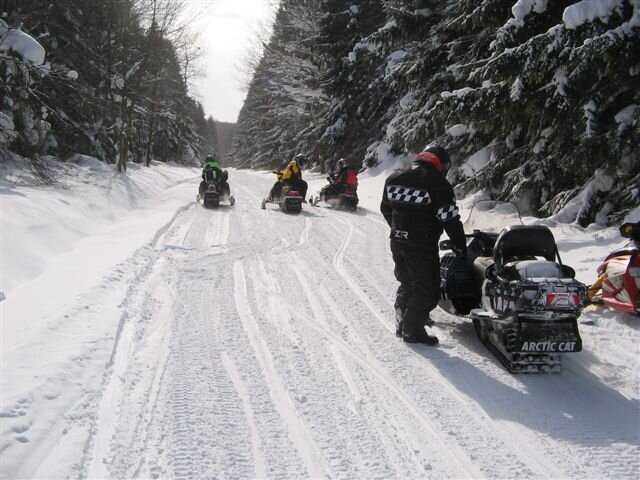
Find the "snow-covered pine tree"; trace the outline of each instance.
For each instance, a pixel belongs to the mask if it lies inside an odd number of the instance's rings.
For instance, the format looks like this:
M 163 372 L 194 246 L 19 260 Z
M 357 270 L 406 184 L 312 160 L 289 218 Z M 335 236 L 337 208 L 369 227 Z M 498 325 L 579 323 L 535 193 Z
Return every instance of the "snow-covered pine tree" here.
M 321 138 L 321 154 L 324 160 L 322 166 L 332 167 L 338 158 L 349 157 L 356 166 L 361 162 L 368 146 L 378 138 L 378 131 L 370 120 L 379 116 L 374 113 L 380 109 L 383 96 L 372 89 L 380 59 L 362 40 L 383 26 L 386 20 L 380 0 L 355 0 L 348 2 L 337 0 L 326 0 L 322 2 L 323 14 L 320 20 L 320 32 L 318 49 L 326 60 L 327 68 L 322 79 L 322 89 L 331 100 L 324 115 L 318 122 L 325 128 Z
M 264 47 L 264 53 L 254 73 L 245 102 L 239 114 L 237 132 L 234 138 L 231 154 L 235 165 L 256 168 L 279 167 L 298 153 L 309 154 L 314 160 L 319 153 L 315 150 L 320 134 L 317 119 L 325 108 L 326 98 L 320 87 L 320 79 L 324 63 L 315 50 L 319 27 L 320 0 L 309 0 L 303 1 L 288 0 L 281 2 L 276 18 L 271 39 Z
M 384 82 L 384 90 L 393 92 L 395 99 L 383 118 L 384 142 L 389 144 L 394 152 L 416 152 L 421 150 L 428 144 L 439 140 L 444 133 L 445 122 L 432 113 L 435 106 L 441 101 L 440 93 L 454 88 L 456 78 L 448 67 L 451 61 L 446 43 L 450 37 L 447 16 L 452 2 L 428 0 L 395 0 L 384 3 L 388 14 L 388 24 L 377 35 L 387 46 L 387 55 L 380 74 Z
M 414 153 L 434 141 L 448 147 L 456 167 L 450 174 L 460 193 L 484 190 L 499 198 L 516 201 L 526 212 L 546 216 L 563 212 L 563 218 L 585 224 L 605 218 L 615 220 L 640 202 L 638 153 L 640 102 L 637 80 L 640 73 L 640 6 L 636 0 L 593 1 L 589 0 L 385 0 L 380 2 L 360 0 L 346 2 L 326 1 L 301 3 L 320 12 L 319 31 L 308 29 L 297 44 L 290 28 L 295 2 L 284 2 L 274 28 L 274 37 L 258 69 L 241 116 L 236 144 L 241 165 L 274 166 L 316 137 L 322 140 L 315 152 L 330 164 L 336 157 L 350 157 L 368 164 L 375 163 L 379 145 L 397 154 Z M 296 93 L 301 85 L 317 85 L 312 79 L 301 82 L 305 69 L 279 68 L 284 59 L 293 59 L 298 44 L 315 42 L 318 55 L 311 59 L 324 94 L 311 115 Z M 302 120 L 313 126 L 300 135 Z
M 4 17 L 10 23 L 0 20 L 0 94 L 2 98 L 0 105 L 0 163 L 8 161 L 13 152 L 18 152 L 30 160 L 28 166 L 38 178 L 45 182 L 53 181 L 53 173 L 45 162 L 41 161 L 40 154 L 47 151 L 51 145 L 49 132 L 51 127 L 46 114 L 41 107 L 42 103 L 35 93 L 39 84 L 49 73 L 45 60 L 45 50 L 34 37 L 20 29 L 14 28 L 8 18 Z
M 149 4 L 152 10 L 140 10 L 141 3 L 128 0 L 109 0 L 98 2 L 87 0 L 61 0 L 57 2 L 30 1 L 11 1 L 12 8 L 6 12 L 5 19 L 9 26 L 20 25 L 23 30 L 39 40 L 47 52 L 45 68 L 39 68 L 29 75 L 30 86 L 18 92 L 16 84 L 4 93 L 3 108 L 21 125 L 31 125 L 28 129 L 20 127 L 11 143 L 3 145 L 7 150 L 29 158 L 36 164 L 38 155 L 51 154 L 62 160 L 74 153 L 91 155 L 108 162 L 120 160 L 122 169 L 128 160 L 144 162 L 152 158 L 177 160 L 192 163 L 205 152 L 214 148 L 215 133 L 207 133 L 208 128 L 202 107 L 188 96 L 183 66 L 177 58 L 171 25 L 180 2 L 156 1 Z M 8 61 L 5 57 L 0 59 L 1 68 L 6 72 Z M 14 76 L 10 81 L 15 84 L 18 79 Z M 39 133 L 38 141 L 31 132 Z
M 608 2 L 597 5 L 593 2 L 532 2 L 518 1 L 511 8 L 511 17 L 497 30 L 486 54 L 463 69 L 467 84 L 466 93 L 449 97 L 442 110 L 451 122 L 464 124 L 487 143 L 487 150 L 477 169 L 469 168 L 458 172 L 460 180 L 468 179 L 460 187 L 462 192 L 480 189 L 491 189 L 499 197 L 515 200 L 529 212 L 546 216 L 559 212 L 581 191 L 581 187 L 606 174 L 616 182 L 595 182 L 602 186 L 611 185 L 610 191 L 592 188 L 589 195 L 581 195 L 585 204 L 577 220 L 584 225 L 594 221 L 598 212 L 604 209 L 615 218 L 640 201 L 637 185 L 640 166 L 637 151 L 639 90 L 637 86 L 640 69 L 640 23 L 638 5 L 628 1 Z M 502 8 L 514 2 L 484 2 L 480 8 L 490 3 Z

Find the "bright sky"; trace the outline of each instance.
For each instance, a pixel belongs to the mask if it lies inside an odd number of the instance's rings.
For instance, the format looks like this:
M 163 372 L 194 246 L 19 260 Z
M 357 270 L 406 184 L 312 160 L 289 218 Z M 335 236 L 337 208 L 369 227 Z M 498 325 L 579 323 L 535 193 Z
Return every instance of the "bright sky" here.
M 255 43 L 256 35 L 270 28 L 274 10 L 274 0 L 187 0 L 190 7 L 199 12 L 206 7 L 206 14 L 200 15 L 196 22 L 196 28 L 200 33 L 202 47 L 206 49 L 206 56 L 202 61 L 206 77 L 195 81 L 195 94 L 202 103 L 206 114 L 217 120 L 228 122 L 235 122 L 244 101 L 246 93 L 243 88 L 243 74 L 241 70 L 250 46 Z

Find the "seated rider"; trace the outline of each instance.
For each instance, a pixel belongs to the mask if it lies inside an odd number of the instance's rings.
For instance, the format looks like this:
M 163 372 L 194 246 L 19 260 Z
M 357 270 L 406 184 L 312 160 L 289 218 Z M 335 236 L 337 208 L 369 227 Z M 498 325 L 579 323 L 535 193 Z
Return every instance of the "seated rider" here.
M 273 170 L 273 173 L 277 175 L 278 179 L 271 189 L 269 197 L 271 201 L 280 197 L 283 185 L 289 185 L 299 190 L 303 198 L 303 203 L 305 200 L 308 187 L 307 182 L 302 179 L 302 170 L 306 163 L 307 159 L 305 155 L 297 154 L 283 170 Z
M 351 166 L 348 160 L 340 159 L 328 177 L 330 184 L 324 187 L 325 192 L 328 193 L 340 194 L 344 192 L 346 187 L 350 187 L 355 191 L 357 188 L 358 182 L 356 169 Z
M 207 188 L 208 182 L 214 182 L 219 186 L 221 195 L 230 195 L 230 188 L 228 182 L 228 174 L 227 170 L 222 170 L 219 163 L 211 154 L 206 157 L 206 162 L 202 172 L 202 182 L 200 183 L 199 190 L 200 196 L 203 196 Z

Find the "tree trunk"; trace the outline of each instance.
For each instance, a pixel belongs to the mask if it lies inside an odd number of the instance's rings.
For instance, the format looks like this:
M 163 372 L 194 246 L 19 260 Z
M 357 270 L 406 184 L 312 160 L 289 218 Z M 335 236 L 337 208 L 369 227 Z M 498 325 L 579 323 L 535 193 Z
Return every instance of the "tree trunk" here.
M 149 132 L 148 137 L 147 144 L 145 148 L 145 165 L 149 168 L 153 150 L 153 144 L 155 137 L 156 115 L 152 114 L 149 126 Z

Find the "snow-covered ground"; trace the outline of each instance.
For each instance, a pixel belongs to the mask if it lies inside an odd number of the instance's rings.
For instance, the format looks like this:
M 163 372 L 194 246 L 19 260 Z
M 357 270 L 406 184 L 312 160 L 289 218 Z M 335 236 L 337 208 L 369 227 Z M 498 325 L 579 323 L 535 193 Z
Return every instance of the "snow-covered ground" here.
M 259 204 L 275 179 L 265 172 L 231 171 L 231 184 L 237 205 L 207 211 L 194 202 L 200 172 L 175 166 L 131 167 L 126 177 L 98 162 L 82 157 L 68 172 L 63 186 L 39 187 L 3 181 L 0 192 L 1 238 L 0 312 L 2 316 L 0 477 L 5 478 L 400 478 L 638 478 L 640 474 L 640 319 L 601 308 L 589 309 L 580 319 L 585 351 L 564 357 L 564 371 L 557 375 L 510 375 L 477 339 L 470 321 L 434 311 L 440 347 L 408 346 L 394 336 L 393 301 L 396 284 L 387 240 L 388 229 L 377 209 L 388 164 L 364 174 L 360 185 L 361 207 L 355 214 L 305 205 L 301 215 L 285 215 L 272 205 L 261 211 Z M 585 229 L 550 222 L 564 261 L 575 268 L 579 280 L 590 284 L 600 261 L 623 241 L 615 229 Z M 313 194 L 324 184 L 322 175 L 306 175 Z M 460 200 L 464 219 L 473 199 Z

